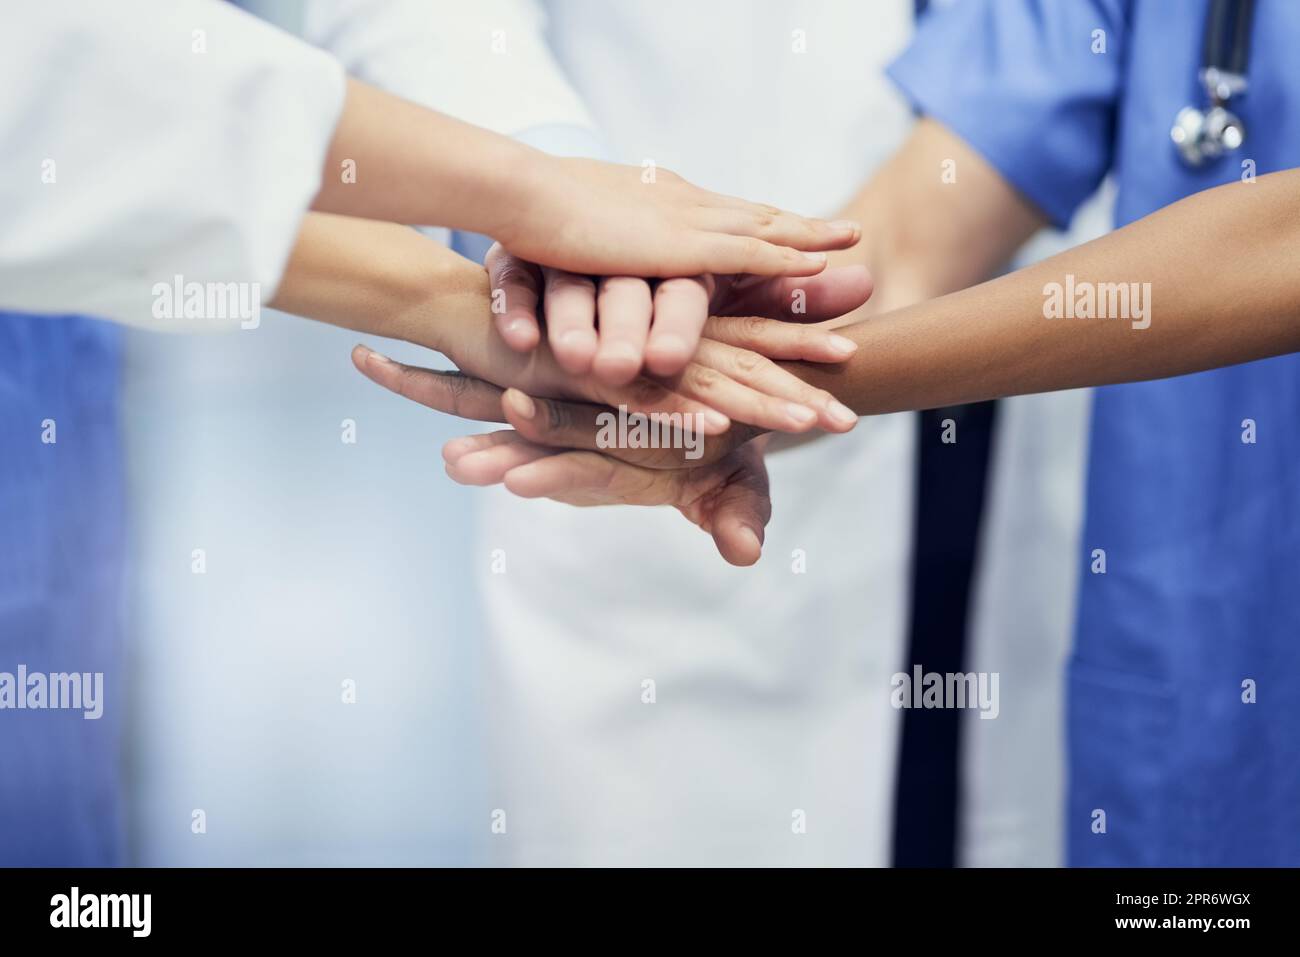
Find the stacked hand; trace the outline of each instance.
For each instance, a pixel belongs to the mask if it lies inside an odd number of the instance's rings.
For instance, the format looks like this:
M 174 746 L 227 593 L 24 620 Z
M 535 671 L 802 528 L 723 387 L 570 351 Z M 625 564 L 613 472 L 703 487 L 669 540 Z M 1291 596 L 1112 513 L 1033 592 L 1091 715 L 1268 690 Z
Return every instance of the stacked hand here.
M 448 476 L 465 485 L 505 484 L 513 494 L 531 498 L 545 497 L 571 505 L 671 505 L 712 536 L 721 555 L 734 565 L 750 565 L 759 558 L 765 525 L 771 514 L 764 454 L 767 438 L 755 427 L 736 424 L 725 434 L 705 442 L 701 459 L 687 459 L 682 449 L 600 448 L 598 415 L 612 411 L 605 407 L 562 400 L 531 397 L 516 389 L 503 390 L 485 381 L 461 374 L 406 366 L 386 359 L 376 362 L 375 353 L 358 346 L 353 359 L 364 374 L 382 386 L 436 410 L 480 421 L 507 421 L 515 428 L 453 439 L 443 449 Z
M 505 179 L 491 180 L 493 188 L 503 190 L 515 201 L 493 204 L 503 217 L 474 227 L 500 240 L 511 253 L 531 261 L 591 274 L 679 277 L 706 271 L 744 273 L 763 276 L 806 276 L 822 271 L 827 260 L 825 251 L 846 248 L 858 242 L 861 228 L 851 221 L 826 222 L 697 187 L 671 171 L 608 163 L 589 159 L 552 157 L 529 150 L 528 161 L 515 165 Z
M 871 294 L 871 279 L 865 269 L 837 272 L 831 282 L 807 277 L 767 278 L 750 274 L 708 274 L 660 281 L 654 286 L 642 278 L 619 276 L 598 279 L 532 264 L 508 254 L 498 243 L 488 252 L 486 263 L 495 301 L 503 307 L 494 309 L 498 331 L 511 348 L 526 353 L 540 342 L 538 314 L 544 315 L 548 343 L 562 369 L 577 376 L 592 371 L 607 383 L 627 383 L 644 367 L 653 374 L 668 376 L 681 371 L 697 352 L 704 324 L 709 316 L 759 316 L 805 322 L 836 316 L 857 306 Z M 854 346 L 849 340 L 840 340 L 846 359 Z
M 399 364 L 359 345 L 352 356 L 358 369 L 378 384 L 431 408 L 472 419 L 509 422 L 515 429 L 456 439 L 443 449 L 449 476 L 463 484 L 501 484 L 523 497 L 548 497 L 574 505 L 627 504 L 674 505 L 690 520 L 712 534 L 722 556 L 734 564 L 750 564 L 758 559 L 770 507 L 763 456 L 766 429 L 800 433 L 814 427 L 841 433 L 856 425 L 856 416 L 828 393 L 811 387 L 772 361 L 784 359 L 840 363 L 854 352 L 854 344 L 826 329 L 779 319 L 813 323 L 833 318 L 859 307 L 871 294 L 871 278 L 863 267 L 845 267 L 802 279 L 720 275 L 660 282 L 654 290 L 642 279 L 601 280 L 539 269 L 494 247 L 488 258 L 490 285 L 497 302 L 496 328 L 469 329 L 443 347 L 462 372 L 446 373 Z M 633 413 L 698 413 L 706 437 L 700 458 L 690 458 L 685 448 L 615 448 L 599 444 L 600 415 L 620 406 Z M 543 342 L 537 315 L 544 317 L 547 335 Z
M 326 176 L 271 305 L 288 312 L 433 348 L 451 357 L 463 374 L 452 378 L 390 362 L 361 346 L 353 357 L 362 372 L 394 390 L 451 412 L 465 406 L 469 396 L 491 395 L 494 418 L 501 418 L 501 391 L 508 388 L 551 401 L 557 416 L 572 403 L 593 404 L 627 415 L 665 416 L 688 431 L 691 447 L 710 436 L 708 465 L 684 472 L 668 487 L 622 468 L 599 494 L 582 492 L 589 469 L 618 458 L 564 458 L 545 463 L 529 429 L 491 439 L 497 464 L 537 466 L 538 492 L 585 503 L 603 500 L 674 501 L 694 520 L 716 532 L 724 552 L 738 561 L 753 561 L 766 512 L 724 530 L 720 521 L 739 494 L 764 487 L 759 447 L 736 454 L 743 468 L 731 468 L 718 452 L 752 429 L 849 431 L 857 417 L 825 391 L 811 387 L 774 360 L 841 363 L 856 349 L 853 341 L 807 324 L 831 319 L 859 307 L 872 292 L 866 269 L 827 270 L 827 252 L 855 246 L 862 236 L 856 222 L 813 219 L 698 188 L 669 171 L 557 158 L 352 82 L 326 167 L 352 161 L 372 173 L 343 187 Z M 498 240 L 484 270 L 396 223 L 431 223 L 483 233 Z M 547 470 L 578 466 L 566 487 Z M 641 484 L 639 497 L 615 480 Z M 515 480 L 508 466 L 491 480 Z M 662 417 L 650 425 L 661 436 Z

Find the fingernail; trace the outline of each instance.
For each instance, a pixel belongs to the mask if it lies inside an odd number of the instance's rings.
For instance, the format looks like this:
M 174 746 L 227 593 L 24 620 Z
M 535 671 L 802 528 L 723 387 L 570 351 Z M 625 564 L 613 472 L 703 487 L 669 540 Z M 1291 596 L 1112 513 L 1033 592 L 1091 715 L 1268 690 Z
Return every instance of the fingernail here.
M 519 415 L 528 420 L 532 420 L 536 413 L 536 406 L 531 397 L 517 390 L 512 389 L 507 392 L 507 398 L 513 408 Z
M 807 259 L 816 262 L 826 262 L 826 254 L 819 252 L 806 252 L 802 255 Z
M 844 425 L 849 425 L 856 424 L 858 417 L 850 408 L 838 401 L 833 401 L 828 404 L 827 408 L 830 418 L 837 423 Z
M 724 430 L 729 427 L 730 421 L 728 417 L 714 409 L 707 409 L 704 414 L 705 423 L 717 430 Z
M 838 354 L 846 356 L 856 351 L 857 347 L 857 343 L 846 337 L 835 334 L 831 334 L 828 339 L 831 349 Z
M 392 360 L 386 356 L 376 351 L 363 347 L 367 349 L 366 361 L 372 359 L 382 363 L 391 363 Z
M 595 335 L 594 330 L 584 329 L 572 329 L 563 333 L 558 340 L 558 344 L 567 345 L 591 342 L 595 341 Z
M 788 403 L 786 408 L 789 418 L 795 423 L 799 425 L 805 425 L 815 421 L 817 417 L 814 410 L 805 406 L 794 403 Z
M 830 228 L 836 231 L 852 232 L 856 233 L 862 228 L 858 222 L 849 220 L 837 220 L 829 223 Z
M 450 439 L 444 446 L 442 452 L 444 460 L 449 464 L 454 463 L 467 452 L 472 443 L 467 438 Z
M 615 342 L 601 348 L 601 357 L 603 361 L 629 361 L 636 362 L 639 358 L 636 348 L 629 343 L 623 342 Z
M 761 550 L 762 544 L 762 537 L 758 530 L 751 526 L 746 525 L 741 527 L 746 534 L 752 538 L 754 546 Z
M 661 355 L 666 354 L 673 356 L 685 355 L 687 351 L 687 344 L 680 336 L 669 334 L 659 336 L 654 339 L 654 347 L 656 352 Z

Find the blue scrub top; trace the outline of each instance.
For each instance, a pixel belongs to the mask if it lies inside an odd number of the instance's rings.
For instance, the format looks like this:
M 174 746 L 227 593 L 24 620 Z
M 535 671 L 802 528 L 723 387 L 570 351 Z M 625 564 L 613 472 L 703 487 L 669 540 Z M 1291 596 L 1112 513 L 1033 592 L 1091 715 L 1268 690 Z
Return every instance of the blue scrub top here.
M 1075 865 L 1300 865 L 1300 356 L 1294 355 L 1191 376 L 1097 389 L 1093 416 L 1076 640 L 1068 675 L 1068 860 Z M 1249 95 L 1235 107 L 1249 131 L 1242 151 L 1200 171 L 1186 169 L 1176 155 L 1168 134 L 1179 108 L 1205 103 L 1196 78 L 1209 0 L 959 0 L 953 7 L 931 15 L 890 73 L 916 106 L 960 135 L 1060 226 L 1110 173 L 1118 186 L 1116 225 L 1126 224 L 1192 193 L 1242 179 L 1242 159 L 1252 159 L 1259 175 L 1300 165 L 1300 2 L 1259 0 L 1253 24 Z M 1106 573 L 1092 573 L 1093 549 L 1106 550 Z M 1214 274 L 1187 276 L 1214 297 Z M 1256 442 L 1243 443 L 1244 420 L 1255 422 Z M 1245 682 L 1255 682 L 1257 703 L 1243 702 Z M 1093 53 L 1096 29 L 1105 31 L 1105 53 Z M 1225 246 L 1222 270 L 1231 270 L 1236 251 Z M 1094 830 L 1097 810 L 1105 811 L 1105 833 Z M 1014 705 L 1002 708 L 1004 720 L 1015 720 Z
M 34 317 L 0 313 L 0 672 L 16 676 L 21 665 L 30 673 L 104 673 L 103 715 L 87 721 L 79 710 L 0 710 L 0 866 L 107 866 L 122 863 L 123 834 L 119 786 L 123 700 L 121 689 L 121 621 L 124 538 L 122 456 L 118 414 L 120 331 L 106 323 L 80 318 Z

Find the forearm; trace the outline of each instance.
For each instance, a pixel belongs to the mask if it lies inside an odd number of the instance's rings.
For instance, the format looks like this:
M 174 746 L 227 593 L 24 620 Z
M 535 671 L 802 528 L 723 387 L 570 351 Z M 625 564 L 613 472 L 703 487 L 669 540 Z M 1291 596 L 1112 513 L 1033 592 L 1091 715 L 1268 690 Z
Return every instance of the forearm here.
M 861 415 L 935 407 L 1005 396 L 1179 375 L 1300 350 L 1300 170 L 1260 177 L 1254 184 L 1234 183 L 1190 197 L 1112 234 L 993 281 L 931 301 L 899 309 L 840 330 L 861 346 L 850 361 L 833 370 L 801 365 L 799 374 L 812 384 L 828 389 Z M 1115 318 L 1045 318 L 1048 283 L 1065 286 L 1070 275 L 1075 287 L 1137 283 L 1150 327 L 1134 328 L 1146 320 Z
M 862 224 L 861 241 L 849 249 L 830 254 L 832 265 L 864 264 L 872 271 L 876 291 L 863 307 L 827 324 L 838 328 L 959 290 L 984 280 L 1004 266 L 1018 248 L 1046 222 L 1041 213 L 960 137 L 932 119 L 920 119 L 899 150 L 865 182 L 839 215 Z M 780 436 L 773 444 L 774 452 L 825 438 L 812 433 L 799 436 Z
M 313 212 L 306 217 L 281 284 L 270 306 L 302 317 L 374 335 L 403 340 L 443 353 L 461 370 L 503 386 L 512 385 L 536 390 L 539 395 L 570 394 L 568 378 L 550 361 L 546 347 L 520 354 L 505 345 L 492 324 L 493 294 L 486 269 L 405 226 Z
M 312 207 L 320 211 L 416 225 L 435 225 L 499 235 L 544 155 L 522 144 L 350 79 L 343 112 L 328 151 L 321 189 Z
M 312 212 L 305 217 L 283 279 L 270 306 L 300 316 L 367 333 L 404 340 L 445 352 L 449 330 L 454 324 L 487 326 L 490 304 L 487 276 L 482 268 L 405 226 Z
M 813 276 L 825 267 L 825 252 L 846 247 L 859 237 L 856 224 L 820 222 L 700 189 L 665 169 L 647 183 L 638 167 L 551 155 L 349 80 L 342 116 L 331 138 L 320 189 L 311 207 L 318 211 L 410 224 L 444 226 L 488 234 L 514 255 L 538 264 L 577 273 L 672 278 L 701 274 L 745 272 L 768 276 Z
M 1044 216 L 967 143 L 933 119 L 921 119 L 898 151 L 869 178 L 839 215 L 862 223 L 862 239 L 855 247 L 831 254 L 832 264 L 866 264 L 872 271 L 877 291 L 866 305 L 839 324 L 846 324 L 962 289 L 985 280 L 1006 265 L 1016 250 L 1045 223 Z

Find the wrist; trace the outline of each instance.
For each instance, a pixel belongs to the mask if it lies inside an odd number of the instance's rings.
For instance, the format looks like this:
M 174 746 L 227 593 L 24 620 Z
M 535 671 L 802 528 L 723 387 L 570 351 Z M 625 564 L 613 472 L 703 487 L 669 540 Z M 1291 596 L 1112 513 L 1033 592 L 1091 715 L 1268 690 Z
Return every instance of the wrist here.
M 491 300 L 488 276 L 484 268 L 468 260 L 450 254 L 433 261 L 420 264 L 417 268 L 408 268 L 388 277 L 384 297 L 391 305 L 392 336 L 440 352 L 459 363 L 460 344 L 465 341 L 467 332 L 479 326 L 490 325 Z
M 489 162 L 481 163 L 477 171 L 474 188 L 479 196 L 475 206 L 484 212 L 472 229 L 499 241 L 508 248 L 516 237 L 527 213 L 556 181 L 555 158 L 541 151 L 513 140 L 501 139 Z

